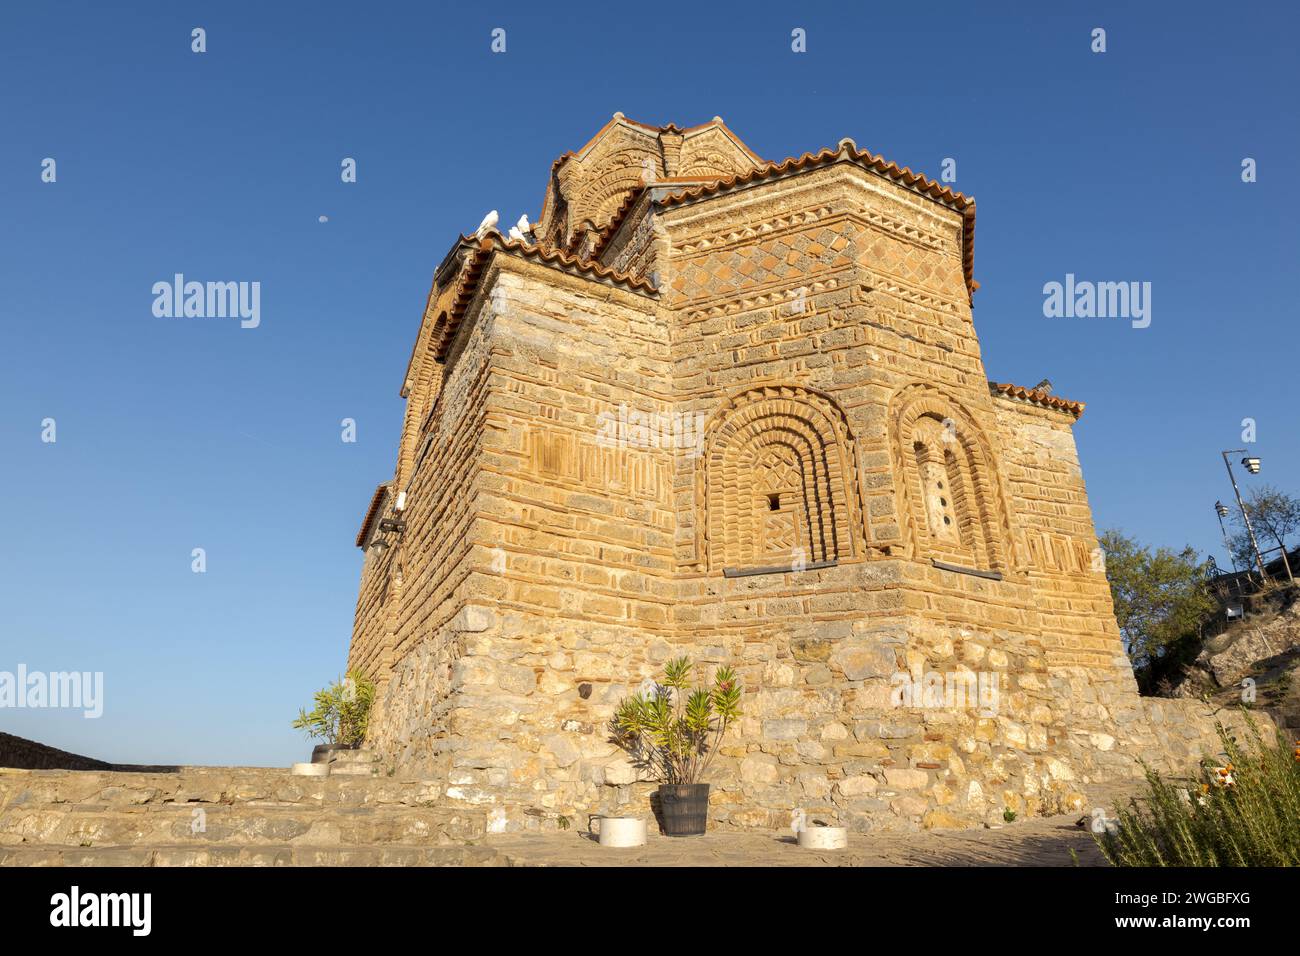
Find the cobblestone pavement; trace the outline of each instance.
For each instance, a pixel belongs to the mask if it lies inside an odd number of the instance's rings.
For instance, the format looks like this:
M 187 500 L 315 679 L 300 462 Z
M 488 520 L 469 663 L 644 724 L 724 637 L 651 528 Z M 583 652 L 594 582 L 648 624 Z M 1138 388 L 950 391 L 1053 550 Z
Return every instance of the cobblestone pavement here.
M 1076 826 L 1077 815 L 1030 819 L 998 829 L 931 831 L 916 833 L 851 833 L 847 851 L 811 851 L 798 848 L 789 832 L 761 831 L 712 831 L 700 837 L 670 838 L 652 832 L 645 847 L 630 849 L 601 848 L 586 832 L 491 835 L 483 843 L 505 855 L 513 865 L 541 866 L 1073 866 L 1072 848 L 1083 866 L 1106 866 L 1088 830 Z

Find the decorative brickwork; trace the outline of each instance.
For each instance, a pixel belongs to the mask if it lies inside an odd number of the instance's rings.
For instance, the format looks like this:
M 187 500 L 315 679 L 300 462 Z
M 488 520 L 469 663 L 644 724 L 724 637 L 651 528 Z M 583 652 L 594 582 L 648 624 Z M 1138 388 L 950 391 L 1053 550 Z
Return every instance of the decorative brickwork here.
M 1082 404 L 987 379 L 972 318 L 974 201 L 843 141 L 837 149 L 766 165 L 718 121 L 689 129 L 645 127 L 617 115 L 585 148 L 556 162 L 532 242 L 461 238 L 438 269 L 401 392 L 408 404 L 393 478 L 365 511 L 364 562 L 349 664 L 373 674 L 381 689 L 368 743 L 393 763 L 443 780 L 443 799 L 503 814 L 508 828 L 537 827 L 556 816 L 645 807 L 650 787 L 608 738 L 614 707 L 675 655 L 690 654 L 704 670 L 731 664 L 747 687 L 743 717 L 713 766 L 715 824 L 784 826 L 796 806 L 872 830 L 997 823 L 1008 808 L 1024 813 L 1086 806 L 1091 790 L 1140 773 L 1136 758 L 1179 771 L 1214 742 L 1212 721 L 1197 702 L 1140 700 L 1117 630 L 1072 433 Z
M 993 462 L 991 448 L 968 413 L 941 392 L 926 386 L 908 386 L 895 399 L 894 434 L 898 452 L 897 473 L 902 476 L 901 491 L 909 506 L 906 511 L 913 553 L 981 569 L 1005 572 L 1011 570 L 1008 559 L 1009 533 L 1003 497 Z
M 826 398 L 797 387 L 767 387 L 747 392 L 728 401 L 715 417 L 706 440 L 706 457 L 700 501 L 709 568 L 830 562 L 862 554 L 862 534 L 856 489 L 856 453 L 843 413 Z

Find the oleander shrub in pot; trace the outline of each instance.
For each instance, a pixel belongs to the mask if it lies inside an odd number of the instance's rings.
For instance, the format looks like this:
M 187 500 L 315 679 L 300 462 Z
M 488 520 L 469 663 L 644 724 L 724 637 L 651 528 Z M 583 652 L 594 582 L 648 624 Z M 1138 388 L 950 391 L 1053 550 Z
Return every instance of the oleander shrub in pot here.
M 354 671 L 314 694 L 312 710 L 301 709 L 292 726 L 303 731 L 311 738 L 324 740 L 313 752 L 313 762 L 327 762 L 333 751 L 355 749 L 364 741 L 376 691 L 375 684 L 363 674 Z
M 658 795 L 664 833 L 669 836 L 703 835 L 707 827 L 709 786 L 703 779 L 730 724 L 740 716 L 741 686 L 732 668 L 724 666 L 715 671 L 711 683 L 692 687 L 692 662 L 685 656 L 667 662 L 663 680 L 621 702 L 612 721 L 613 738 L 627 751 L 635 763 L 661 782 Z

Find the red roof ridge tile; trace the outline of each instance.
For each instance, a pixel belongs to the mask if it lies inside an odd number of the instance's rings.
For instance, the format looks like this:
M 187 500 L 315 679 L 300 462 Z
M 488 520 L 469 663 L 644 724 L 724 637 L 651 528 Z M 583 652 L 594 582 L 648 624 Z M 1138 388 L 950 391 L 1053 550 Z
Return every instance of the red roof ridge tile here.
M 642 186 L 631 191 L 611 217 L 609 222 L 602 228 L 598 232 L 590 253 L 592 257 L 597 258 L 602 255 L 608 242 L 620 226 L 625 217 L 646 192 L 648 186 Z
M 852 140 L 844 139 L 835 150 L 825 146 L 815 154 L 807 153 L 777 162 L 770 162 L 747 172 L 702 183 L 697 186 L 669 193 L 654 201 L 659 205 L 670 206 L 714 195 L 729 189 L 793 172 L 801 172 L 838 161 L 842 156 L 917 191 L 926 196 L 961 213 L 963 217 L 962 237 L 964 273 L 969 296 L 980 286 L 973 276 L 973 252 L 975 217 L 975 200 L 923 175 L 901 167 L 868 150 L 859 150 Z M 644 188 L 631 194 L 601 231 L 593 251 L 597 256 L 622 224 L 623 220 Z
M 384 482 L 377 486 L 371 500 L 356 538 L 355 543 L 357 547 L 363 547 L 371 527 L 379 511 L 385 496 L 391 487 L 391 482 Z
M 595 277 L 641 294 L 658 295 L 658 289 L 649 281 L 608 267 L 593 260 L 579 257 L 549 246 L 521 242 L 494 232 L 478 238 L 462 235 L 459 242 L 472 248 L 460 270 L 447 314 L 447 321 L 443 327 L 434 331 L 435 340 L 433 344 L 436 359 L 444 360 L 468 307 L 478 290 L 479 281 L 493 254 L 503 253 Z
M 1073 401 L 1054 395 L 1044 390 L 1030 389 L 1010 383 L 1000 383 L 989 380 L 989 387 L 992 392 L 1045 407 L 1070 413 L 1076 419 L 1080 418 L 1087 403 Z
M 496 248 L 504 251 L 521 253 L 525 258 L 539 258 L 548 264 L 557 262 L 564 266 L 595 274 L 601 278 L 657 295 L 658 289 L 648 280 L 608 267 L 594 259 L 582 257 L 564 250 L 538 243 L 521 242 L 498 234 L 483 237 L 477 248 L 484 251 Z

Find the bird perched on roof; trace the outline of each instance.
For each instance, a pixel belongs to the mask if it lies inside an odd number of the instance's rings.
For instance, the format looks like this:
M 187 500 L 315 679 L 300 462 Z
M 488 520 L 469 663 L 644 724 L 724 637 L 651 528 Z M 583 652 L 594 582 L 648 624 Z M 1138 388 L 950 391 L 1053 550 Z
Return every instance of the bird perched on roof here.
M 517 241 L 522 242 L 526 241 L 525 234 L 529 232 L 531 228 L 526 214 L 523 214 L 516 223 L 509 231 L 509 237 Z
M 499 220 L 498 210 L 493 209 L 484 218 L 475 231 L 474 235 L 476 239 L 481 239 L 486 236 L 489 232 L 494 231 Z
M 1051 394 L 1053 387 L 1052 383 L 1049 379 L 1045 378 L 1033 388 L 1034 391 L 1039 391 Z

